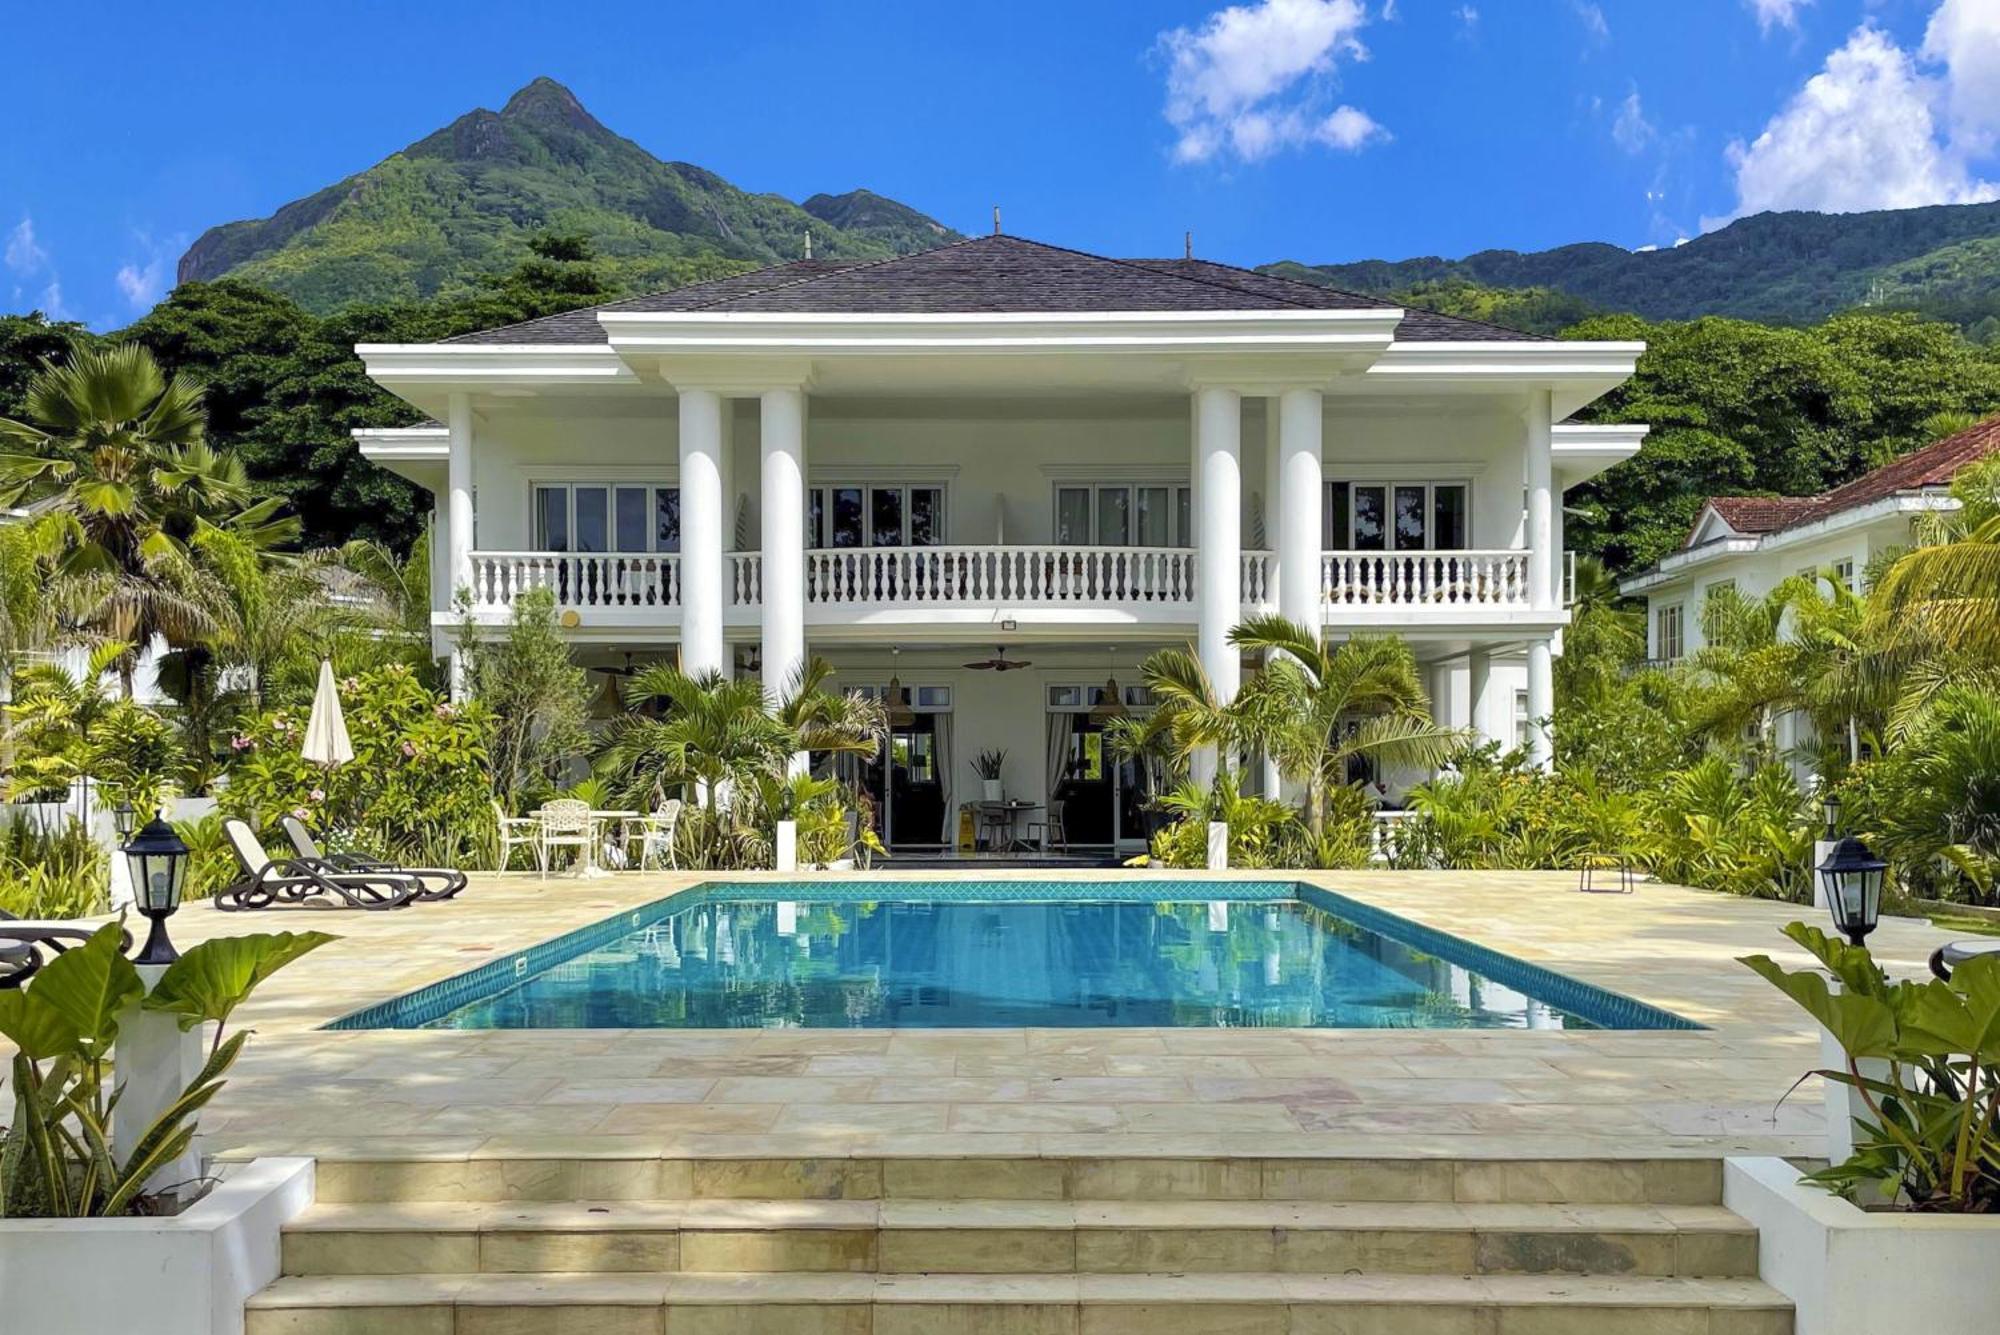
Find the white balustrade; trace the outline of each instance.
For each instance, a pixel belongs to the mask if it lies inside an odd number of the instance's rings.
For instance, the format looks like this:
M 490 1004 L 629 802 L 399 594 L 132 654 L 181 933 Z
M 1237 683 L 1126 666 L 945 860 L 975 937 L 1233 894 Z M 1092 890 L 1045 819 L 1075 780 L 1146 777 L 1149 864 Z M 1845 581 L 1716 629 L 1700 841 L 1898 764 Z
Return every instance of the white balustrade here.
M 1049 546 L 949 546 L 818 549 L 806 552 L 806 601 L 812 605 L 897 606 L 916 604 L 980 604 L 1193 605 L 1195 589 L 1195 557 L 1192 549 L 1176 548 Z
M 638 553 L 588 553 L 475 551 L 471 554 L 473 607 L 477 611 L 507 611 L 520 594 L 539 587 L 553 591 L 558 608 L 628 609 L 678 606 L 681 600 L 678 556 L 670 554 Z
M 729 555 L 729 575 L 731 603 L 741 606 L 761 605 L 763 594 L 763 566 L 761 554 L 756 552 L 738 552 Z
M 1247 606 L 1262 606 L 1271 602 L 1270 575 L 1275 559 L 1274 554 L 1268 551 L 1247 551 L 1242 554 L 1242 577 L 1241 600 Z
M 1457 551 L 1333 551 L 1322 553 L 1322 597 L 1335 606 L 1369 604 L 1444 606 L 1527 607 L 1533 603 L 1527 550 Z
M 1406 832 L 1406 823 L 1414 813 L 1406 810 L 1376 810 L 1371 824 L 1370 853 L 1371 862 L 1387 864 L 1393 862 L 1399 854 Z

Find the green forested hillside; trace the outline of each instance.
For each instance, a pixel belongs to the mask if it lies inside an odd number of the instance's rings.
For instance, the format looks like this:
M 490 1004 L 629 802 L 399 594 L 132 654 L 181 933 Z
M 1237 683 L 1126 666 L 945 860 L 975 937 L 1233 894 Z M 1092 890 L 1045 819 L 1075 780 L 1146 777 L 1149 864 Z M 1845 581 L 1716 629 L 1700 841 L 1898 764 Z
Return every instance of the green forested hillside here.
M 203 234 L 180 261 L 179 281 L 208 281 L 227 275 L 285 294 L 312 311 L 330 311 L 346 303 L 408 300 L 461 294 L 528 257 L 528 238 L 546 230 L 589 240 L 609 286 L 619 292 L 664 288 L 799 256 L 809 229 L 819 256 L 881 256 L 934 246 L 958 235 L 908 207 L 865 191 L 816 196 L 804 207 L 776 195 L 746 193 L 706 168 L 661 160 L 602 126 L 564 86 L 544 77 L 519 90 L 499 112 L 478 109 L 380 163 L 261 219 L 224 224 Z
M 1684 319 L 1720 314 L 1784 324 L 1807 324 L 1860 305 L 1917 310 L 1953 320 L 1985 342 L 2000 329 L 2000 202 L 1849 214 L 1771 213 L 1750 217 L 1672 248 L 1640 252 L 1602 243 L 1575 244 L 1537 252 L 1486 250 L 1455 260 L 1434 257 L 1335 264 L 1281 261 L 1266 270 L 1325 285 L 1373 293 L 1406 292 L 1421 285 L 1460 282 L 1508 289 L 1531 288 L 1566 294 L 1601 310 L 1633 312 L 1651 319 Z

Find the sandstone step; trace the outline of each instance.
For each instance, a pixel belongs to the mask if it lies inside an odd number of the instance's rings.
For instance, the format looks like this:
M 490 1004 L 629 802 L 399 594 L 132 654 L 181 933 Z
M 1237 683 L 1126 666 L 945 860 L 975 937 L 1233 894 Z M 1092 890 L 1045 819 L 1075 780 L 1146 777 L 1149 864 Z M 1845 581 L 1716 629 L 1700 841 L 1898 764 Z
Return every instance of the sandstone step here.
M 1721 1200 L 1721 1161 L 1711 1158 L 1584 1159 L 1426 1159 L 1083 1157 L 856 1157 L 852 1158 L 492 1157 L 391 1157 L 320 1158 L 317 1169 L 317 1199 L 328 1202 L 745 1199 L 1223 1200 L 1714 1205 Z
M 1231 1272 L 1453 1274 L 1550 1273 L 1739 1277 L 1756 1273 L 1758 1239 L 1746 1221 L 1718 1206 L 1294 1202 L 1280 1201 L 850 1201 L 693 1199 L 661 1202 L 318 1204 L 284 1230 L 284 1272 L 293 1275 L 386 1275 L 446 1272 L 889 1272 L 1068 1273 Z
M 686 1273 L 622 1275 L 440 1275 L 287 1278 L 250 1300 L 246 1335 L 682 1335 L 1091 1335 L 1328 1335 L 1790 1335 L 1791 1311 L 1779 1294 L 1754 1280 L 1661 1277 L 1300 1275 L 1269 1273 L 1216 1275 L 882 1275 L 820 1274 L 722 1275 Z

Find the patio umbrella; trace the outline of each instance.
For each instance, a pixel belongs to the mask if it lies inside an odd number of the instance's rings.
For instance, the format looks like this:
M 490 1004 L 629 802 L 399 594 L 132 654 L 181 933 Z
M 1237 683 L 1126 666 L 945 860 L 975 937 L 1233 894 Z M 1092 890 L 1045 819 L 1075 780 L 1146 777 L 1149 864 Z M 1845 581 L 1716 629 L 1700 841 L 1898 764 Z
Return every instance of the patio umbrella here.
M 317 686 L 302 748 L 303 757 L 309 761 L 330 766 L 353 761 L 354 754 L 345 724 L 330 661 L 322 659 Z

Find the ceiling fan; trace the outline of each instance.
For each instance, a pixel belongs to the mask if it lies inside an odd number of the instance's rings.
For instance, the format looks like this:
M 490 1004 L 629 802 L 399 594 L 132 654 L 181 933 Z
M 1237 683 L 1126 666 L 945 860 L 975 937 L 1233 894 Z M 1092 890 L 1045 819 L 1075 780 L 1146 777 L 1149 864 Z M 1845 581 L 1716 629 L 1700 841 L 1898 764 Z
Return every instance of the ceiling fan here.
M 962 664 L 964 668 L 972 670 L 987 670 L 1002 672 L 1033 666 L 1030 660 L 1010 660 L 1005 657 L 1005 645 L 998 645 L 996 649 L 996 657 Z

